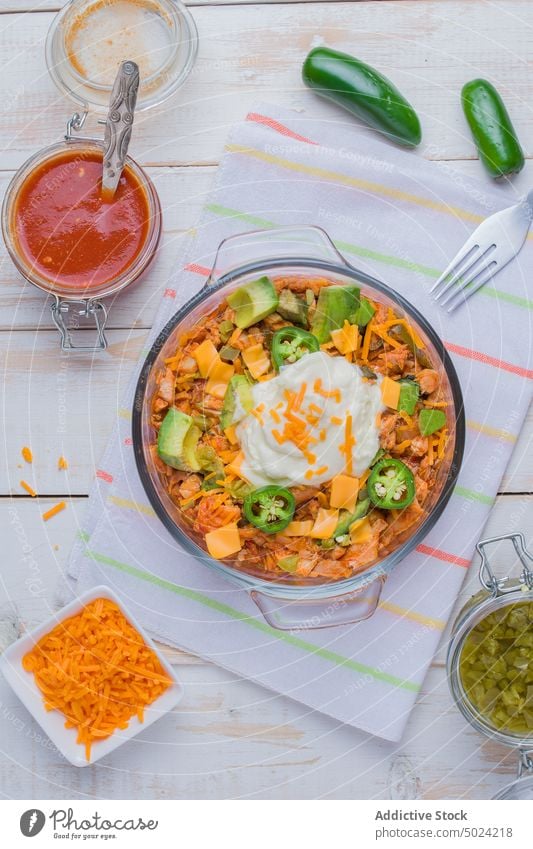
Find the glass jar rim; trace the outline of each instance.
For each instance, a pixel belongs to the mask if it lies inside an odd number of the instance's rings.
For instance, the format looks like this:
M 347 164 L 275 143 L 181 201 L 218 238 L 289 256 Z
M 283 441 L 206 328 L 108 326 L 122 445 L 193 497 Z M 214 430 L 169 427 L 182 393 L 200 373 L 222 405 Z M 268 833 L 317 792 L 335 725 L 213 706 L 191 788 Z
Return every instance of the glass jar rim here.
M 70 138 L 41 149 L 26 160 L 20 167 L 12 178 L 5 193 L 1 213 L 1 223 L 3 236 L 10 258 L 23 278 L 45 292 L 58 298 L 75 301 L 96 299 L 110 296 L 125 288 L 136 280 L 149 265 L 155 254 L 161 234 L 162 226 L 160 201 L 155 186 L 142 167 L 131 156 L 126 156 L 126 164 L 144 189 L 149 210 L 149 224 L 147 236 L 139 253 L 132 263 L 115 278 L 86 290 L 59 285 L 39 274 L 31 266 L 20 250 L 12 234 L 11 218 L 16 207 L 16 201 L 22 187 L 34 169 L 43 163 L 60 155 L 62 151 L 67 151 L 73 148 L 102 151 L 104 147 L 103 142 L 97 139 L 85 138 Z
M 180 18 L 176 0 L 142 0 L 145 4 L 156 6 L 158 3 L 165 6 L 165 10 L 172 26 L 173 34 L 177 37 L 177 31 Z M 87 85 L 94 89 L 111 94 L 113 83 L 100 83 L 81 73 L 76 68 L 70 60 L 70 71 L 72 75 L 79 83 Z M 179 41 L 174 40 L 171 54 L 160 67 L 151 74 L 143 79 L 143 84 L 148 86 L 156 79 L 167 71 L 176 58 L 179 47 Z M 58 34 L 64 26 L 70 13 L 79 14 L 74 8 L 81 0 L 70 0 L 60 11 L 58 15 L 57 28 Z M 65 37 L 59 41 L 62 52 L 62 59 L 69 61 L 69 56 L 66 46 Z M 103 0 L 86 0 L 87 6 L 100 4 Z
M 453 700 L 460 711 L 472 727 L 489 738 L 513 748 L 524 747 L 531 747 L 533 743 L 533 730 L 530 736 L 524 736 L 499 729 L 484 719 L 481 713 L 470 700 L 463 685 L 460 673 L 460 658 L 467 638 L 475 626 L 494 611 L 510 605 L 533 600 L 533 590 L 524 591 L 518 580 L 516 592 L 498 595 L 487 595 L 484 599 L 469 608 L 463 608 L 455 625 L 453 634 L 448 648 L 447 659 L 447 673 L 449 685 Z
M 164 4 L 166 13 L 170 16 L 176 37 L 171 54 L 159 68 L 147 77 L 142 79 L 136 107 L 137 113 L 160 105 L 175 93 L 187 79 L 195 63 L 198 51 L 198 33 L 194 19 L 188 9 L 178 0 L 146 0 L 155 5 L 159 3 Z M 62 31 L 64 22 L 72 12 L 79 0 L 69 0 L 53 19 L 48 30 L 45 47 L 46 64 L 52 80 L 61 93 L 87 109 L 91 106 L 98 111 L 107 111 L 112 84 L 99 83 L 79 73 L 70 60 L 64 42 Z M 183 59 L 178 61 L 182 44 L 186 45 Z M 157 79 L 162 79 L 162 84 L 156 87 Z M 87 0 L 87 4 L 99 2 L 97 0 Z M 181 31 L 184 37 L 179 38 Z

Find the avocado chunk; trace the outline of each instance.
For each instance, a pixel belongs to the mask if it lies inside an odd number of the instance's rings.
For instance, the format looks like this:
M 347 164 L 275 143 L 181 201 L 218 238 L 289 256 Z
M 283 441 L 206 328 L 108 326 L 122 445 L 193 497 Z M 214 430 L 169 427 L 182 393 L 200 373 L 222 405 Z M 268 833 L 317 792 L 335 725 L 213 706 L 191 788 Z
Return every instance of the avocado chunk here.
M 283 318 L 297 325 L 304 327 L 308 327 L 308 305 L 306 301 L 287 288 L 280 291 L 277 311 Z
M 252 393 L 252 386 L 246 376 L 242 375 L 234 375 L 230 380 L 224 396 L 220 419 L 220 425 L 223 431 L 230 426 L 241 419 L 252 409 L 254 405 Z
M 228 320 L 222 320 L 219 325 L 219 332 L 221 340 L 224 344 L 228 341 L 233 332 L 235 328 L 234 324 Z
M 196 448 L 196 458 L 202 472 L 217 472 L 215 478 L 219 479 L 224 477 L 224 468 L 222 462 L 213 447 L 209 445 L 201 444 Z
M 286 572 L 293 573 L 295 572 L 298 566 L 299 556 L 297 554 L 293 555 L 286 556 L 277 561 L 277 564 L 279 568 Z
M 189 471 L 200 471 L 200 465 L 196 455 L 197 444 L 201 434 L 200 429 L 195 425 L 191 416 L 173 407 L 167 413 L 159 429 L 157 447 L 159 457 L 168 465 L 175 469 Z
M 239 288 L 227 296 L 227 303 L 235 312 L 235 323 L 239 328 L 244 329 L 258 322 L 276 310 L 278 305 L 278 295 L 272 282 L 266 275 Z
M 446 415 L 442 410 L 431 408 L 424 408 L 419 415 L 419 426 L 420 432 L 423 436 L 427 436 L 431 435 L 446 425 Z
M 320 345 L 330 341 L 331 331 L 342 328 L 344 322 L 356 313 L 360 305 L 360 288 L 350 285 L 345 286 L 334 285 L 321 288 L 311 324 L 311 332 L 319 339 Z
M 375 309 L 369 300 L 362 296 L 360 300 L 360 305 L 356 312 L 350 317 L 350 323 L 357 325 L 360 327 L 365 327 L 369 322 L 375 313 Z
M 415 411 L 416 405 L 419 399 L 420 393 L 420 389 L 418 383 L 413 380 L 404 379 L 400 381 L 400 393 L 399 397 L 398 410 L 406 412 L 408 415 L 412 415 Z

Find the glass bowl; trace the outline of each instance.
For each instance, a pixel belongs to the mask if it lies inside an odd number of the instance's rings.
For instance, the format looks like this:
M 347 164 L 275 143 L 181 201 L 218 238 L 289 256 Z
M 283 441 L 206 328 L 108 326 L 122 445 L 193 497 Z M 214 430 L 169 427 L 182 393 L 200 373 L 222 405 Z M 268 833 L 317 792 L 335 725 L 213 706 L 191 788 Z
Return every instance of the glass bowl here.
M 464 448 L 465 428 L 462 396 L 455 369 L 439 337 L 414 307 L 384 284 L 349 265 L 336 250 L 325 233 L 317 228 L 299 228 L 299 239 L 291 241 L 292 256 L 280 252 L 273 256 L 265 256 L 264 240 L 283 242 L 283 233 L 273 231 L 257 234 L 248 234 L 228 240 L 234 253 L 238 256 L 242 239 L 262 242 L 263 256 L 257 260 L 233 267 L 222 274 L 212 274 L 203 289 L 175 314 L 157 337 L 142 367 L 136 391 L 133 412 L 133 444 L 140 478 L 154 510 L 175 539 L 188 551 L 217 571 L 248 589 L 268 619 L 280 611 L 279 604 L 270 605 L 270 599 L 301 601 L 305 600 L 320 612 L 322 600 L 352 596 L 361 604 L 360 591 L 373 584 L 373 592 L 361 618 L 371 615 L 379 597 L 378 585 L 398 562 L 422 540 L 440 516 L 452 492 L 459 472 Z M 433 366 L 440 374 L 449 404 L 447 411 L 449 434 L 447 453 L 441 464 L 438 483 L 429 497 L 425 519 L 415 527 L 412 536 L 386 557 L 352 577 L 328 582 L 321 578 L 296 579 L 291 574 L 269 578 L 265 572 L 252 565 L 211 558 L 200 535 L 195 534 L 162 485 L 155 461 L 155 434 L 151 422 L 151 401 L 156 385 L 156 378 L 166 359 L 175 353 L 181 335 L 214 309 L 233 290 L 262 275 L 276 277 L 305 275 L 329 278 L 333 284 L 360 284 L 362 293 L 380 301 L 406 317 L 424 342 Z M 323 627 L 339 622 L 335 614 L 326 624 L 318 624 L 310 627 Z M 299 256 L 294 253 L 296 242 L 303 253 Z M 220 249 L 214 266 L 220 268 Z M 355 621 L 353 609 L 347 621 Z M 302 250 L 302 235 L 308 238 Z M 273 623 L 277 627 L 283 627 L 278 621 Z M 315 611 L 310 618 L 321 615 Z

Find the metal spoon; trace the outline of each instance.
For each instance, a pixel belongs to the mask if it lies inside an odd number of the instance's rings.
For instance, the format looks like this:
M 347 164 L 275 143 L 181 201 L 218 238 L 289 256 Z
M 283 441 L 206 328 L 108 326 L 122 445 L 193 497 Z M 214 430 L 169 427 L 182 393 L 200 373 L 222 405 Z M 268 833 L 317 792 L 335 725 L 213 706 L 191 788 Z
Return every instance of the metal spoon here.
M 113 85 L 108 113 L 105 124 L 102 188 L 102 198 L 106 201 L 111 201 L 116 191 L 124 165 L 131 136 L 135 108 L 140 80 L 138 64 L 130 60 L 121 63 Z

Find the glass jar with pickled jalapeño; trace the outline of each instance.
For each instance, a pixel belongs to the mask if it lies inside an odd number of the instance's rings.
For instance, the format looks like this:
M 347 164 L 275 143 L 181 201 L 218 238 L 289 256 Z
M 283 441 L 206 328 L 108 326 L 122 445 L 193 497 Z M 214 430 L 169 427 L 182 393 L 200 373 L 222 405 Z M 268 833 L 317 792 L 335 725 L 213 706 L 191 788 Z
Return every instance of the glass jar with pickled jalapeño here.
M 481 541 L 477 546 L 481 559 L 479 574 L 481 588 L 462 608 L 453 626 L 447 659 L 448 682 L 456 705 L 470 724 L 487 737 L 518 750 L 518 777 L 501 790 L 494 799 L 533 799 L 533 556 L 527 551 L 522 533 L 511 533 Z M 496 577 L 489 563 L 486 549 L 504 540 L 511 542 L 521 570 L 518 576 Z

